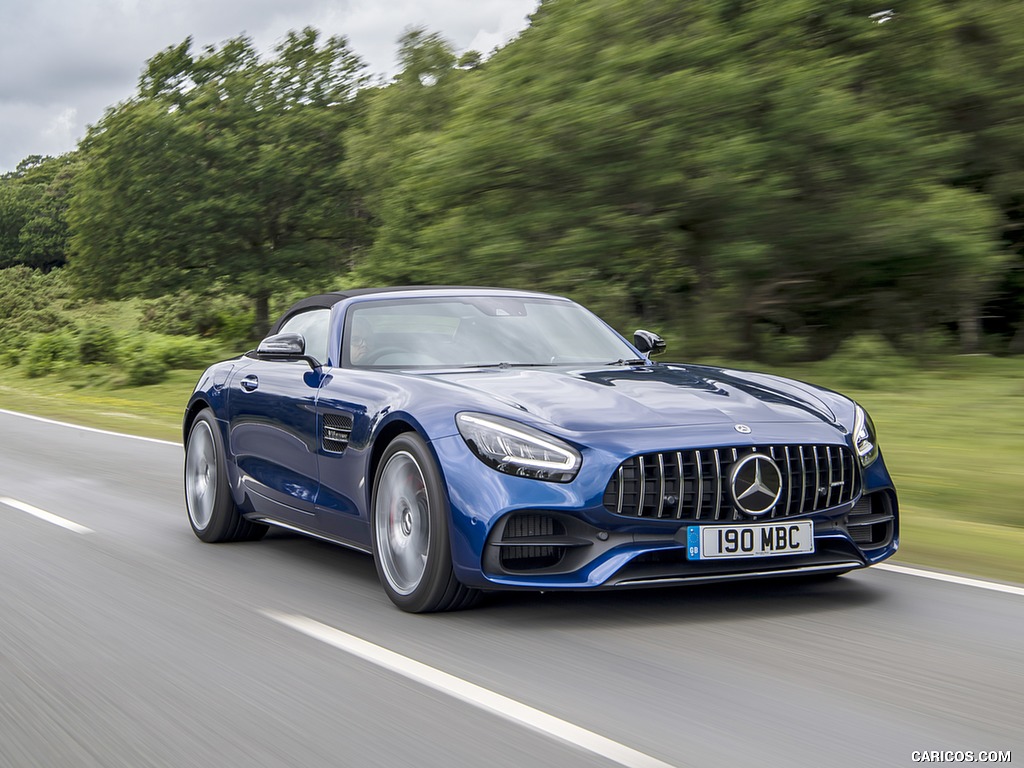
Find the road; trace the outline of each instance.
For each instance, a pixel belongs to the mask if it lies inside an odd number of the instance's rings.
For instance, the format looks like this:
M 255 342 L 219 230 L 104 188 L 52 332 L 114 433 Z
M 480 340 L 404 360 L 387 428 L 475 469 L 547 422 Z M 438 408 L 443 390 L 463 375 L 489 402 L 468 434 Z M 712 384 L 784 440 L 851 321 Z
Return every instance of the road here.
M 261 542 L 210 546 L 197 541 L 187 523 L 180 490 L 181 446 L 87 431 L 0 413 L 0 767 L 368 766 L 475 767 L 662 765 L 683 766 L 909 766 L 919 750 L 1000 750 L 1024 760 L 1024 591 L 1006 593 L 878 569 L 849 575 L 831 584 L 755 583 L 613 593 L 494 595 L 475 611 L 429 616 L 404 615 L 385 599 L 369 556 L 294 535 L 274 532 Z M 361 640 L 373 659 L 351 651 Z

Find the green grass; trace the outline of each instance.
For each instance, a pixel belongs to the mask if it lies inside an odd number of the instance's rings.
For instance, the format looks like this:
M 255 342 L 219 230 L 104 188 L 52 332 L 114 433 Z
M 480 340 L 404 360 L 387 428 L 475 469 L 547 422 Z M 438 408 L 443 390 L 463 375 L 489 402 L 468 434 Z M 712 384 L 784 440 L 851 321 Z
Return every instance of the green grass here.
M 889 375 L 879 366 L 874 377 L 868 375 L 870 363 L 862 362 L 845 371 L 840 362 L 775 369 L 779 373 L 837 389 L 858 400 L 873 416 L 884 458 L 897 486 L 902 514 L 903 536 L 897 560 L 1024 583 L 1024 360 L 981 357 L 954 357 L 935 362 L 923 370 L 904 367 Z
M 95 374 L 95 383 L 83 385 L 79 377 L 73 382 L 65 380 L 59 375 L 30 379 L 22 377 L 17 369 L 0 369 L 0 408 L 66 421 L 87 426 L 176 441 L 181 441 L 181 421 L 186 403 L 201 371 L 171 371 L 162 383 L 143 387 L 113 387 L 109 382 L 109 378 L 99 371 Z
M 773 371 L 836 389 L 856 398 L 872 414 L 885 458 L 897 486 L 903 518 L 903 540 L 897 561 L 1024 583 L 1024 359 L 947 358 L 921 370 L 892 359 L 835 359 L 821 365 L 777 367 Z M 97 372 L 68 382 L 58 375 L 26 380 L 16 369 L 0 369 L 0 407 L 97 427 L 180 441 L 180 418 L 199 371 L 172 371 L 160 385 L 132 388 L 115 386 L 116 377 Z

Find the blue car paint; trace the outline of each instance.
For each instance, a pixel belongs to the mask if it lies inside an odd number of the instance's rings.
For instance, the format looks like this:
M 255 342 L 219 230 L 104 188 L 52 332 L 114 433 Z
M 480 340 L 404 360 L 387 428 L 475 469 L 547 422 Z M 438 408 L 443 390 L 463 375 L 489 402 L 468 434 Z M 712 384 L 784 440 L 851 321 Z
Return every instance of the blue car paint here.
M 701 366 L 652 363 L 614 368 L 488 369 L 408 372 L 340 368 L 341 344 L 347 310 L 358 302 L 397 298 L 392 294 L 382 297 L 361 297 L 338 302 L 331 310 L 327 365 L 316 371 L 301 363 L 256 363 L 248 357 L 213 365 L 199 382 L 186 410 L 185 434 L 198 407 L 210 407 L 217 416 L 227 448 L 228 476 L 235 500 L 245 512 L 300 522 L 305 529 L 368 550 L 374 450 L 381 435 L 399 424 L 422 435 L 438 463 L 449 501 L 451 550 L 456 576 L 468 586 L 491 588 L 589 588 L 601 586 L 636 556 L 657 550 L 685 550 L 686 521 L 626 518 L 603 508 L 604 487 L 621 462 L 632 455 L 666 450 L 797 443 L 853 446 L 850 432 L 856 404 L 842 395 L 811 385 L 764 374 Z M 510 575 L 485 572 L 482 561 L 488 535 L 499 518 L 518 510 L 563 511 L 622 540 L 571 573 Z M 499 473 L 480 461 L 458 433 L 454 416 L 462 410 L 511 418 L 553 435 L 576 447 L 584 457 L 579 475 L 570 483 L 553 483 Z M 891 541 L 881 548 L 856 551 L 864 564 L 880 562 L 898 548 L 898 508 L 892 482 L 881 456 L 862 472 L 862 494 L 888 490 L 896 523 Z M 343 455 L 326 452 L 317 437 L 323 411 L 347 411 L 353 420 L 350 442 Z M 843 519 L 854 502 L 816 515 L 815 542 L 850 541 L 846 532 L 830 526 L 829 519 Z M 239 388 L 239 382 L 255 370 L 274 379 L 273 391 L 260 405 Z M 752 427 L 749 436 L 732 431 L 735 423 Z

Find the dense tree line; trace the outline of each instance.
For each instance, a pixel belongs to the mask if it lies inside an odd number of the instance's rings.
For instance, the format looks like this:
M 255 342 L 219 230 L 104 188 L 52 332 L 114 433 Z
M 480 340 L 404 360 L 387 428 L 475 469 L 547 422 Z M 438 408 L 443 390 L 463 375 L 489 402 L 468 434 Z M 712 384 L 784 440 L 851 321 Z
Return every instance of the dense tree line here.
M 63 268 L 77 296 L 104 298 L 229 291 L 250 297 L 258 327 L 266 328 L 271 296 L 301 288 L 370 283 L 470 283 L 542 288 L 575 296 L 623 326 L 634 321 L 685 332 L 691 352 L 822 358 L 855 334 L 878 333 L 903 350 L 947 334 L 965 351 L 1024 352 L 1024 6 L 999 0 L 902 0 L 892 8 L 863 0 L 704 0 L 544 0 L 524 33 L 486 61 L 473 52 L 458 58 L 445 39 L 418 29 L 399 40 L 400 73 L 387 85 L 374 85 L 344 38 L 321 39 L 313 29 L 293 33 L 266 59 L 243 37 L 195 53 L 190 40 L 157 54 L 146 64 L 135 96 L 111 108 L 73 153 L 61 158 L 29 158 L 0 180 L 0 267 Z

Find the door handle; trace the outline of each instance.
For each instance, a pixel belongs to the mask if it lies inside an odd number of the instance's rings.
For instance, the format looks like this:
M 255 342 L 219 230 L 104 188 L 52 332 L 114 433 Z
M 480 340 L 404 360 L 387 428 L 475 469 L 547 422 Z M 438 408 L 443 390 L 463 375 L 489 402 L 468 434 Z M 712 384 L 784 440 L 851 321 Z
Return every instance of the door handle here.
M 240 380 L 240 385 L 243 390 L 247 392 L 255 391 L 259 387 L 258 377 L 254 375 L 249 375 Z

